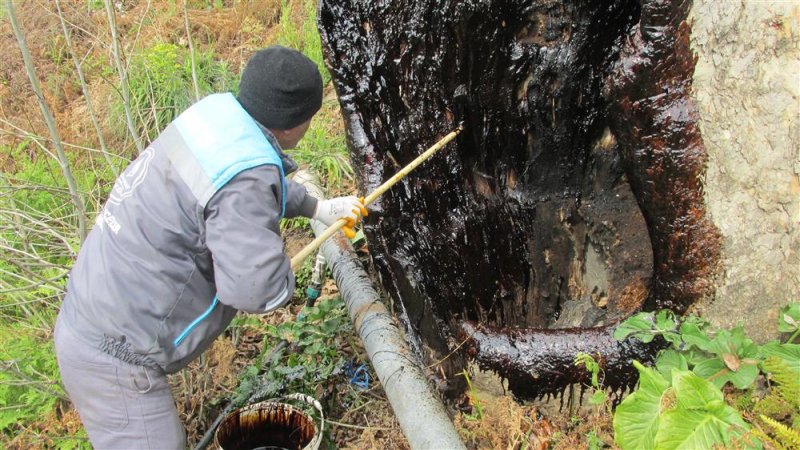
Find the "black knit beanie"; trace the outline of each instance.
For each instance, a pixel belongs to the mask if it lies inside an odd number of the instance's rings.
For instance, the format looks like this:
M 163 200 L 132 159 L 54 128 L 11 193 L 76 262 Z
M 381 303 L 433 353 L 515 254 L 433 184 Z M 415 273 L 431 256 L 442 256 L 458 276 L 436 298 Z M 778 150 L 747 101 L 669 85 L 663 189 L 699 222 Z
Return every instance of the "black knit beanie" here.
M 321 108 L 322 94 L 322 80 L 321 75 L 315 63 L 298 51 L 280 46 L 271 46 L 258 51 L 249 60 L 242 74 L 239 86 L 238 100 L 246 111 L 263 126 L 270 129 L 286 130 L 296 127 L 309 119 Z

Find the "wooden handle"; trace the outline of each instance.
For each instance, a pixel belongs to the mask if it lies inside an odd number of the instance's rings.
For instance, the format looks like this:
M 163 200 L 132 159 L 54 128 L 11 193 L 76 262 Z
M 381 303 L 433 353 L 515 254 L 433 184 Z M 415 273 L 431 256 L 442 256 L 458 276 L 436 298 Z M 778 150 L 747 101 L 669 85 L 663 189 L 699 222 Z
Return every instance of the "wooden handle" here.
M 377 188 L 364 199 L 364 204 L 367 205 L 373 202 L 395 184 L 406 176 L 413 170 L 436 153 L 459 134 L 463 128 L 459 127 L 444 137 L 420 155 Z M 300 267 L 305 259 L 318 248 L 326 240 L 347 223 L 345 219 L 339 219 L 299 252 L 291 259 L 291 266 L 293 271 L 297 271 Z

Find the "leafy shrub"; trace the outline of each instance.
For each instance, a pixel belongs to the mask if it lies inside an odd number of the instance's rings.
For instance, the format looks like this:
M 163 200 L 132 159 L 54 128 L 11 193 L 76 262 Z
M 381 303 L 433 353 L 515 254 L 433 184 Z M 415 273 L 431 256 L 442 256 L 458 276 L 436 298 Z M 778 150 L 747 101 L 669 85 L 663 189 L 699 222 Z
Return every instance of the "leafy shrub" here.
M 793 333 L 787 342 L 772 341 L 760 346 L 747 338 L 741 326 L 728 330 L 711 330 L 706 322 L 692 315 L 680 321 L 669 311 L 636 314 L 620 324 L 613 335 L 620 340 L 633 336 L 647 343 L 660 335 L 671 347 L 660 352 L 653 369 L 633 361 L 640 375 L 639 388 L 620 403 L 614 417 L 615 439 L 622 449 L 714 448 L 718 446 L 741 448 L 762 448 L 761 439 L 781 448 L 780 438 L 791 447 L 795 436 L 783 421 L 795 427 L 800 409 L 800 345 L 794 344 L 800 319 L 800 304 L 790 304 L 781 311 L 780 331 Z M 772 389 L 753 411 L 761 413 L 760 422 L 745 421 L 740 411 L 725 402 L 722 388 L 733 390 L 752 390 L 757 377 L 765 378 Z M 752 395 L 748 393 L 735 405 L 748 409 Z M 762 431 L 762 427 L 772 430 L 774 437 Z
M 0 327 L 0 400 L 0 432 L 8 434 L 13 432 L 18 422 L 35 421 L 53 410 L 58 400 L 54 393 L 63 394 L 56 381 L 59 376 L 52 342 L 35 335 L 19 326 Z
M 301 315 L 297 320 L 287 321 L 278 325 L 267 325 L 262 354 L 257 359 L 254 364 L 244 370 L 234 403 L 244 402 L 249 397 L 267 398 L 285 394 L 298 392 L 314 395 L 315 387 L 340 372 L 345 362 L 339 349 L 341 345 L 340 338 L 341 334 L 352 330 L 352 326 L 347 315 L 343 301 L 338 297 L 333 299 L 318 302 L 314 307 L 305 307 Z M 273 349 L 284 346 L 288 346 L 289 351 L 284 351 L 274 354 Z
M 646 367 L 635 361 L 633 362 L 640 374 L 640 384 L 638 390 L 627 397 L 619 406 L 614 417 L 615 439 L 622 449 L 644 449 L 711 448 L 716 445 L 730 445 L 734 438 L 741 438 L 750 428 L 735 409 L 724 403 L 722 392 L 710 382 L 687 370 L 663 365 L 661 371 Z M 746 443 L 745 448 L 761 448 L 752 442 Z

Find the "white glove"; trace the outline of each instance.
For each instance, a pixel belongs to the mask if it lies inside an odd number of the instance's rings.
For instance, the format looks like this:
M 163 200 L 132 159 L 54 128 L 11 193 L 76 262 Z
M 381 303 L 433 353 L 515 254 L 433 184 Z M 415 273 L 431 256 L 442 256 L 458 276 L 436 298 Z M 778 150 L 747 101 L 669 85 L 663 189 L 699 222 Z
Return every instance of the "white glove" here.
M 328 226 L 332 225 L 342 218 L 348 222 L 343 228 L 344 233 L 350 238 L 354 237 L 355 233 L 352 229 L 361 218 L 367 215 L 367 211 L 364 204 L 364 199 L 353 196 L 347 196 L 318 201 L 316 210 L 312 218 L 321 222 Z

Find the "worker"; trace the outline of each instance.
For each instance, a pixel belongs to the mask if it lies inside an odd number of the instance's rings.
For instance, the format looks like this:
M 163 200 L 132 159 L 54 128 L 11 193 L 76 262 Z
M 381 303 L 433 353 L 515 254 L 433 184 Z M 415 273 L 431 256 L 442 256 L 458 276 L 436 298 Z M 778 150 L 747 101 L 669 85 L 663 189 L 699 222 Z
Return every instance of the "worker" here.
M 55 329 L 55 347 L 62 380 L 95 449 L 184 449 L 187 442 L 166 375 L 179 371 L 200 355 L 222 333 L 238 311 L 261 314 L 284 305 L 291 299 L 296 282 L 280 236 L 279 223 L 282 217 L 306 216 L 330 225 L 344 218 L 352 227 L 365 212 L 362 201 L 353 196 L 316 200 L 300 185 L 285 177 L 298 167 L 282 150 L 296 147 L 321 105 L 323 84 L 317 65 L 300 52 L 275 45 L 256 52 L 248 61 L 241 77 L 238 96 L 228 93 L 209 95 L 180 114 L 121 174 L 73 266 Z

